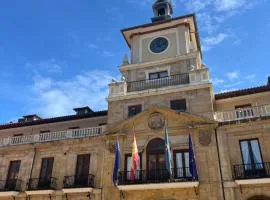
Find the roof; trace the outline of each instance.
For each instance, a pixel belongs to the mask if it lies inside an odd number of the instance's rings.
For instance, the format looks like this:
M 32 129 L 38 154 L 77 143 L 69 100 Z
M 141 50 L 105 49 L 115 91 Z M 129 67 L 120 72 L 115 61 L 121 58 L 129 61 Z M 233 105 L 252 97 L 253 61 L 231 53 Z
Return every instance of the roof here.
M 74 120 L 90 118 L 98 117 L 107 116 L 107 110 L 102 111 L 94 112 L 78 115 L 73 115 L 63 116 L 51 118 L 46 118 L 33 121 L 22 122 L 18 122 L 14 123 L 4 124 L 0 125 L 0 130 L 12 128 L 22 127 L 29 126 L 45 124 L 52 123 L 69 121 Z
M 230 98 L 235 97 L 249 95 L 258 93 L 269 92 L 270 90 L 270 85 L 263 85 L 265 86 L 261 86 L 250 88 L 244 89 L 233 91 L 222 93 L 217 94 L 215 95 L 215 99 L 218 100 Z
M 198 28 L 196 17 L 195 13 L 181 16 L 166 20 L 160 21 L 149 23 L 144 24 L 137 26 L 132 27 L 123 29 L 121 30 L 122 34 L 124 37 L 129 47 L 130 47 L 130 45 L 124 33 L 128 31 L 134 30 L 135 29 L 144 28 L 157 25 L 163 24 L 175 21 L 186 18 L 191 17 L 193 17 L 195 26 L 195 33 L 198 46 L 200 53 L 201 51 L 201 46 L 199 37 Z

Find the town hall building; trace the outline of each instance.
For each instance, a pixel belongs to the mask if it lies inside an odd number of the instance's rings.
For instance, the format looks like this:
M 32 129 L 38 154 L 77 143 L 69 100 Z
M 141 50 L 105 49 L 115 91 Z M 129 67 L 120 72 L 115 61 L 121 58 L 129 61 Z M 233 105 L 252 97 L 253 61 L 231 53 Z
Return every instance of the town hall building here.
M 131 58 L 125 57 L 119 69 L 122 77 L 119 81 L 113 80 L 109 85 L 108 110 L 94 112 L 89 106 L 74 109 L 74 115 L 46 118 L 33 114 L 22 117 L 17 122 L 0 125 L 0 200 L 138 200 L 270 200 L 270 78 L 261 86 L 218 94 L 214 93 L 208 67 L 203 64 L 200 40 L 195 13 L 174 18 L 171 0 L 156 0 L 153 5 L 153 17 L 149 23 L 120 30 L 130 50 Z M 137 166 L 135 180 L 130 180 L 130 170 L 132 163 L 132 144 L 135 132 L 140 160 Z M 167 130 L 172 158 L 172 177 L 166 176 L 166 163 L 164 135 L 165 128 Z M 118 184 L 114 184 L 112 180 L 115 157 L 115 144 L 118 139 L 121 155 L 121 165 L 118 174 Z M 196 178 L 192 177 L 190 170 L 189 136 L 191 136 L 198 174 Z

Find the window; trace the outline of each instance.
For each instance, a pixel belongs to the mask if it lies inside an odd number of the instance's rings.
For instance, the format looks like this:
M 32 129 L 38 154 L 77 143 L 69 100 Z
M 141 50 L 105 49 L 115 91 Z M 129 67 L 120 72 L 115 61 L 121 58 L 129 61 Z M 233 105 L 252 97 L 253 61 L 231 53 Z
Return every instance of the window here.
M 185 112 L 187 110 L 186 103 L 186 99 L 182 99 L 180 100 L 172 100 L 170 103 L 171 109 L 179 112 Z
M 5 189 L 10 190 L 15 189 L 16 187 L 16 185 L 18 177 L 21 161 L 19 160 L 17 161 L 11 161 L 9 167 Z
M 142 111 L 142 105 L 132 105 L 134 106 L 129 106 L 128 109 L 128 115 L 129 119 L 131 117 L 133 117 Z
M 125 166 L 126 176 L 126 180 L 130 180 L 130 174 L 132 163 L 132 155 L 130 154 L 126 154 L 125 157 Z M 140 152 L 139 155 L 140 158 L 137 164 L 137 169 L 136 169 L 137 171 L 135 175 L 135 179 L 138 180 L 141 178 L 141 171 L 142 165 L 141 158 L 142 160 L 142 155 Z
M 150 141 L 147 146 L 147 165 L 148 175 L 148 179 L 153 180 L 160 180 L 167 179 L 169 176 L 166 169 L 165 154 L 165 144 L 164 140 L 159 138 L 155 138 Z
M 70 130 L 80 129 L 80 127 L 76 126 L 74 127 L 69 127 Z
M 52 174 L 52 170 L 53 168 L 54 158 L 52 157 L 48 158 L 43 158 L 42 161 L 40 173 L 39 182 L 39 187 L 46 187 L 50 186 L 51 182 Z
M 175 174 L 175 178 L 182 178 L 191 177 L 190 171 L 189 168 L 189 154 L 188 150 L 180 150 L 178 151 L 174 151 L 174 156 Z
M 253 117 L 254 115 L 253 109 L 251 104 L 247 104 L 245 105 L 235 106 L 236 114 L 237 119 L 244 119 Z
M 78 185 L 87 185 L 88 181 L 90 165 L 90 154 L 81 154 L 83 155 L 78 155 L 77 158 L 76 172 L 75 179 L 75 184 Z
M 165 14 L 165 8 L 162 8 L 158 10 L 158 16 L 164 16 Z
M 45 131 L 40 131 L 41 134 L 46 133 L 50 133 L 50 130 L 43 130 Z
M 17 134 L 14 134 L 13 137 L 19 137 L 24 135 L 21 133 Z
M 159 72 L 149 73 L 149 80 L 160 79 L 160 78 L 164 78 L 168 77 L 168 71 L 163 71 Z
M 240 141 L 240 145 L 242 156 L 244 166 L 245 170 L 262 169 L 263 167 L 263 163 L 262 159 L 261 152 L 258 139 L 252 139 L 250 140 L 244 140 Z

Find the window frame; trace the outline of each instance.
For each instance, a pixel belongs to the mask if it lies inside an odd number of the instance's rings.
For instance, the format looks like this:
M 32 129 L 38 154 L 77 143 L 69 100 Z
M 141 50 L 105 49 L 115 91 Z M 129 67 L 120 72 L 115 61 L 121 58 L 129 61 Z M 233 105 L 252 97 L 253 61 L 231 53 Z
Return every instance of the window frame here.
M 187 100 L 186 98 L 181 98 L 183 99 L 173 99 L 169 101 L 169 105 L 170 109 L 171 109 L 177 112 L 187 112 L 188 111 L 188 107 Z M 177 109 L 173 109 L 172 106 L 172 102 L 175 101 L 185 101 L 185 111 Z
M 264 163 L 263 155 L 261 149 L 260 141 L 259 138 L 251 138 L 249 139 L 243 139 L 239 140 L 239 145 L 241 154 L 242 164 L 245 165 L 247 165 L 244 162 L 244 158 L 242 150 L 241 142 L 246 142 L 244 141 L 248 142 L 249 154 L 250 152 L 253 154 L 249 155 L 251 156 L 251 164 L 252 168 L 254 165 L 255 164 L 259 164 L 254 162 L 254 157 L 252 150 L 253 149 L 250 149 L 251 142 L 250 144 L 250 142 L 255 140 L 259 143 L 258 144 L 259 149 L 262 162 L 261 165 L 262 163 L 263 169 L 264 167 L 263 163 Z M 251 170 L 254 170 L 253 167 Z
M 13 163 L 18 163 L 19 167 L 18 166 L 17 178 L 16 176 L 15 180 L 18 179 L 21 167 L 21 162 L 22 164 L 21 160 L 11 160 L 9 163 L 7 176 L 6 180 L 13 180 L 11 179 L 10 178 L 12 172 L 11 168 Z
M 167 70 L 161 70 L 163 71 L 149 72 L 148 75 L 148 80 L 156 80 L 166 78 L 170 77 L 169 76 L 169 71 Z M 157 77 L 158 78 L 155 78 L 151 79 L 150 77 L 151 75 L 155 75 L 156 73 Z M 167 76 L 161 77 L 161 74 L 166 72 L 167 74 Z
M 142 112 L 143 109 L 142 106 L 143 108 L 142 104 L 134 104 L 132 105 L 128 105 L 127 108 L 127 113 L 128 111 L 127 116 L 129 118 L 131 118 Z M 130 115 L 130 110 L 132 107 L 136 107 L 136 109 L 139 107 L 140 107 L 140 111 L 138 113 L 137 110 L 136 110 L 136 114 L 132 115 Z
M 53 177 L 53 173 L 55 158 L 53 157 L 44 157 L 42 158 L 41 159 L 41 163 L 39 175 L 39 184 L 43 181 L 49 181 L 46 179 L 49 179 Z M 43 164 L 44 166 L 43 162 L 44 164 L 46 159 L 48 163 L 49 160 L 52 160 L 52 164 L 50 177 L 47 175 L 47 173 L 46 174 L 43 178 L 42 174 L 43 176 L 43 168 L 44 168 Z M 45 167 L 46 171 L 45 172 L 49 171 L 47 170 L 49 169 L 48 166 Z
M 186 153 L 190 154 L 189 153 L 189 149 L 180 149 L 176 150 L 173 150 L 173 160 L 174 164 L 173 162 L 175 177 L 178 178 L 188 178 L 186 170 L 186 161 L 185 156 L 183 156 Z M 183 166 L 184 172 L 183 170 L 183 175 L 185 176 L 181 177 L 178 177 L 177 174 L 177 168 L 178 170 L 177 166 L 176 155 L 179 153 L 183 154 L 182 155 L 182 162 L 183 162 L 184 159 L 184 163 L 182 163 Z M 189 166 L 189 163 L 188 164 Z
M 132 153 L 128 153 L 126 154 L 125 155 L 124 170 L 124 178 L 127 182 L 128 178 L 127 177 L 127 172 L 131 172 L 129 171 L 128 171 L 127 167 L 128 157 L 132 157 Z M 142 179 L 142 152 L 137 153 L 139 154 L 140 160 L 140 171 L 141 169 L 140 173 L 139 178 L 138 180 Z

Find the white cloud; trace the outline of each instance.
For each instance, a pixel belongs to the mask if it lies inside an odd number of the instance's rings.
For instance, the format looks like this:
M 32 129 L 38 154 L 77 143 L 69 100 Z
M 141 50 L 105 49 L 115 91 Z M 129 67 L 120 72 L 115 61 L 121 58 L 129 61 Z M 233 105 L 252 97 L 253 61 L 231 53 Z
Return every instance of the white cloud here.
M 97 45 L 92 43 L 89 43 L 85 44 L 87 48 L 88 48 L 95 53 L 103 57 L 113 57 L 115 54 L 112 52 L 105 50 Z
M 33 90 L 34 94 L 33 99 L 33 103 L 35 103 L 33 110 L 34 111 L 45 116 L 56 116 L 69 114 L 73 112 L 72 109 L 75 107 L 84 106 L 88 106 L 96 110 L 103 109 L 107 109 L 107 104 L 105 99 L 107 95 L 108 85 L 112 79 L 114 77 L 107 71 L 92 70 L 78 75 L 73 78 L 66 80 L 56 80 L 49 77 L 40 76 L 36 76 L 34 79 Z
M 238 78 L 239 76 L 239 72 L 235 71 L 233 72 L 228 72 L 226 75 L 228 79 L 233 80 Z
M 206 37 L 202 39 L 202 43 L 203 49 L 204 51 L 208 51 L 214 46 L 219 44 L 225 40 L 228 36 L 227 34 L 223 33 L 219 33 L 218 35 L 209 37 Z
M 226 82 L 225 81 L 225 80 L 218 78 L 214 78 L 211 80 L 214 85 L 219 85 Z
M 51 58 L 51 59 L 38 62 L 27 62 L 26 64 L 26 68 L 30 69 L 32 71 L 36 72 L 40 71 L 50 73 L 60 73 L 62 72 L 62 68 L 60 62 L 57 61 L 53 58 Z
M 229 11 L 237 9 L 243 6 L 246 2 L 246 0 L 216 0 L 215 3 L 215 4 L 217 11 Z
M 144 6 L 148 5 L 153 4 L 153 0 L 128 0 L 128 3 L 135 4 L 135 5 Z

